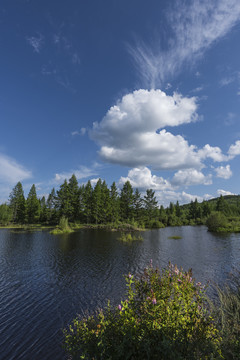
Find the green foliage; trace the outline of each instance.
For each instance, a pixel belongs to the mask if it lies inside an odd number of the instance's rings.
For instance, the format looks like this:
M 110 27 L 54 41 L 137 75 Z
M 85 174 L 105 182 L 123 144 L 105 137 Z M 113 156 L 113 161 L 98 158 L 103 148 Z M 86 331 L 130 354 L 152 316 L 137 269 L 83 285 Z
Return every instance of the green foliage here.
M 169 236 L 168 239 L 174 239 L 175 240 L 182 239 L 182 237 L 180 236 Z
M 206 222 L 206 224 L 208 228 L 209 231 L 216 232 L 224 231 L 224 227 L 225 229 L 227 225 L 227 220 L 224 214 L 220 212 L 213 212 L 208 218 Z
M 155 229 L 159 228 L 163 228 L 165 227 L 163 223 L 160 221 L 155 219 L 152 219 L 148 220 L 145 224 L 146 228 L 152 229 L 157 228 Z
M 12 211 L 9 205 L 5 204 L 1 204 L 0 207 L 0 224 L 3 225 L 8 225 L 10 222 L 12 218 Z
M 26 222 L 29 224 L 33 224 L 38 222 L 40 215 L 40 204 L 38 198 L 37 199 L 36 188 L 34 184 L 33 184 L 29 192 L 28 197 L 26 203 Z
M 144 197 L 145 208 L 147 217 L 149 220 L 157 217 L 158 215 L 158 210 L 157 201 L 155 196 L 155 192 L 151 189 L 147 189 L 146 191 L 146 195 Z
M 233 273 L 229 281 L 230 286 L 226 285 L 223 289 L 217 288 L 218 292 L 219 304 L 215 308 L 217 318 L 222 338 L 222 351 L 224 358 L 229 359 L 239 359 L 240 349 L 240 272 L 233 275 Z
M 138 235 L 130 233 L 122 233 L 120 237 L 119 238 L 120 241 L 126 242 L 130 242 L 138 240 L 143 240 L 143 237 L 140 235 Z
M 133 193 L 133 189 L 131 184 L 130 181 L 126 181 L 121 191 L 120 198 L 120 207 L 121 219 L 124 221 L 128 219 L 131 219 L 133 214 L 133 199 L 134 201 Z
M 178 359 L 215 359 L 220 358 L 220 345 L 221 339 L 208 308 L 204 290 L 200 283 L 196 284 L 190 271 L 185 273 L 170 264 L 162 272 L 149 266 L 141 277 L 135 277 L 130 274 L 126 277 L 127 289 L 127 298 L 116 308 L 112 309 L 109 303 L 107 308 L 96 315 L 82 319 L 76 318 L 70 326 L 64 331 L 65 341 L 65 349 L 73 359 L 136 359 L 140 360 L 151 359 L 165 360 Z
M 59 224 L 55 229 L 51 231 L 51 234 L 57 235 L 58 234 L 70 233 L 73 232 L 73 231 L 69 225 L 68 223 L 68 219 L 66 217 L 62 216 L 60 219 Z
M 18 182 L 10 194 L 9 199 L 10 203 L 10 207 L 12 211 L 13 216 L 12 220 L 16 223 L 22 224 L 25 223 L 25 219 L 26 207 L 24 194 L 23 189 L 21 182 Z

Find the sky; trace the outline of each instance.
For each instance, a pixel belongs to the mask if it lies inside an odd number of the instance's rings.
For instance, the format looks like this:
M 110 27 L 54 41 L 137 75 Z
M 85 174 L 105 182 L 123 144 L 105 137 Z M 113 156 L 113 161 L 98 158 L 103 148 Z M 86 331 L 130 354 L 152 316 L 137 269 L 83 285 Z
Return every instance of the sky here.
M 32 183 L 36 185 L 38 196 L 47 196 L 53 187 L 57 188 L 74 173 L 81 185 L 90 179 L 94 185 L 98 178 L 105 180 L 110 187 L 114 180 L 120 189 L 127 179 L 144 194 L 147 188 L 153 189 L 160 205 L 168 206 L 170 202 L 188 203 L 196 198 L 200 201 L 221 195 L 239 194 L 240 158 L 240 6 L 239 0 L 75 0 L 1 0 L 0 8 L 0 204 L 8 200 L 9 194 L 18 181 L 22 182 L 26 198 Z

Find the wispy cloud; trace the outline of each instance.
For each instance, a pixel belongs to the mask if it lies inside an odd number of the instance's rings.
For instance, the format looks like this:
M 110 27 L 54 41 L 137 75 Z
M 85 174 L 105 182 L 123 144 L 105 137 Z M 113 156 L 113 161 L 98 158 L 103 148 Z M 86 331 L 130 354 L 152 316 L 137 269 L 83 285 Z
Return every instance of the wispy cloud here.
M 20 164 L 14 159 L 7 156 L 3 154 L 0 154 L 0 183 L 5 183 L 10 184 L 8 183 L 14 184 L 20 181 L 30 178 L 32 175 L 31 171 L 28 170 Z
M 87 130 L 86 131 L 86 127 L 85 129 L 84 127 L 79 130 L 81 131 L 75 130 L 77 131 L 72 131 L 71 134 L 73 136 L 80 136 L 78 135 L 82 136 L 85 135 Z
M 54 184 L 59 184 L 63 183 L 65 179 L 69 180 L 74 173 L 76 177 L 79 180 L 87 178 L 98 175 L 99 169 L 97 168 L 99 168 L 98 164 L 94 164 L 92 167 L 80 166 L 76 169 L 73 169 L 69 171 L 55 174 L 55 178 L 50 182 Z
M 37 36 L 27 37 L 26 39 L 28 43 L 32 46 L 34 52 L 39 53 L 43 46 L 44 42 L 44 38 L 42 34 L 40 32 Z
M 148 87 L 155 87 L 161 85 L 165 82 L 170 80 L 173 75 L 181 69 L 184 64 L 191 64 L 201 57 L 210 46 L 224 36 L 230 31 L 240 18 L 240 4 L 239 0 L 215 0 L 211 1 L 205 0 L 182 1 L 178 0 L 174 4 L 174 10 L 169 11 L 168 18 L 169 25 L 172 30 L 173 36 L 169 43 L 167 50 L 162 49 L 159 45 L 159 39 L 157 39 L 156 44 L 151 46 L 139 40 L 135 46 L 129 46 L 129 50 L 135 62 L 143 80 Z

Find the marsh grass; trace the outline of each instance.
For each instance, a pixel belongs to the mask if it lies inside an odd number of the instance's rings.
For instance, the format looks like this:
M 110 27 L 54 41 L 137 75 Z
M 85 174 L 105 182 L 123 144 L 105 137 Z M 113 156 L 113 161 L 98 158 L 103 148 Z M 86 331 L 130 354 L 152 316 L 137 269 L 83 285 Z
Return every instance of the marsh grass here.
M 168 239 L 173 239 L 177 240 L 178 239 L 182 239 L 182 237 L 180 236 L 169 236 Z
M 217 316 L 218 324 L 222 338 L 222 354 L 225 359 L 240 359 L 240 271 L 237 271 L 234 275 L 232 274 L 227 285 L 222 289 L 217 286 L 218 298 L 218 303 L 214 309 Z
M 65 217 L 61 217 L 60 221 L 58 226 L 50 232 L 51 234 L 56 235 L 61 234 L 70 233 L 74 231 L 69 225 L 68 223 L 68 219 Z
M 119 236 L 119 240 L 123 242 L 130 243 L 133 241 L 142 241 L 143 239 L 144 238 L 140 235 L 138 235 L 130 233 L 121 233 L 120 238 Z

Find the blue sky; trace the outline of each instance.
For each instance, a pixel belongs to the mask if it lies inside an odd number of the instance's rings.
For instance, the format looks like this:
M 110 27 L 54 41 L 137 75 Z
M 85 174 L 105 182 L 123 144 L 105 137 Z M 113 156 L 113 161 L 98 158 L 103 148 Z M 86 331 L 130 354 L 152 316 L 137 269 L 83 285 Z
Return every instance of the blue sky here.
M 80 184 L 92 179 L 93 186 L 99 177 L 106 180 L 109 186 L 115 180 L 119 187 L 127 180 L 144 192 L 148 188 L 155 190 L 159 203 L 167 206 L 170 201 L 184 203 L 196 198 L 200 201 L 224 194 L 239 194 L 240 152 L 240 0 L 193 0 L 185 1 L 169 0 L 165 1 L 153 0 L 87 0 L 50 1 L 44 0 L 2 0 L 0 10 L 0 119 L 1 123 L 0 140 L 0 202 L 7 201 L 10 191 L 21 180 L 27 197 L 30 186 L 35 182 L 39 196 L 48 194 L 52 187 L 56 188 L 75 172 Z

